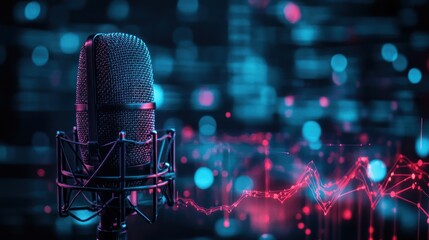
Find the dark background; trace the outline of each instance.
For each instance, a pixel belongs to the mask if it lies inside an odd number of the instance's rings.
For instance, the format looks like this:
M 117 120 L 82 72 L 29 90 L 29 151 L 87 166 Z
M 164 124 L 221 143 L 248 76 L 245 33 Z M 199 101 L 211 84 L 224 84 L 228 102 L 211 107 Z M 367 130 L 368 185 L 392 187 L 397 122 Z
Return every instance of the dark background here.
M 74 100 L 79 49 L 88 35 L 97 32 L 126 32 L 142 38 L 149 47 L 153 64 L 157 105 L 156 128 L 175 127 L 178 133 L 179 197 L 186 191 L 203 206 L 217 205 L 218 196 L 224 194 L 222 189 L 197 190 L 193 180 L 194 171 L 201 166 L 213 166 L 220 158 L 214 153 L 204 160 L 204 153 L 222 143 L 229 143 L 234 150 L 235 163 L 228 170 L 234 177 L 244 173 L 253 177 L 254 189 L 262 189 L 263 154 L 256 150 L 262 143 L 245 143 L 254 134 L 270 140 L 271 159 L 279 169 L 295 168 L 275 152 L 292 152 L 296 162 L 305 164 L 314 159 L 323 176 L 331 180 L 344 174 L 355 159 L 346 159 L 344 165 L 329 162 L 327 156 L 365 151 L 384 161 L 387 167 L 393 164 L 395 154 L 402 153 L 414 161 L 427 156 L 429 147 L 427 118 L 429 53 L 429 3 L 425 0 L 396 1 L 378 0 L 303 1 L 261 0 L 225 0 L 101 1 L 69 0 L 65 1 L 1 1 L 0 28 L 0 229 L 8 239 L 27 238 L 62 239 L 95 239 L 95 222 L 82 225 L 68 218 L 59 218 L 56 211 L 55 158 L 54 144 L 56 130 L 69 131 L 75 124 Z M 231 215 L 238 220 L 241 213 L 245 216 L 234 234 L 224 235 L 215 226 L 223 216 L 220 212 L 206 217 L 190 208 L 163 209 L 158 224 L 150 225 L 135 217 L 129 217 L 130 239 L 152 238 L 208 239 L 224 237 L 256 239 L 265 237 L 303 239 L 366 239 L 370 213 L 374 214 L 375 238 L 391 239 L 394 223 L 398 239 L 429 239 L 425 215 L 406 204 L 400 214 L 402 221 L 370 209 L 363 193 L 358 193 L 341 203 L 325 221 L 309 193 L 305 192 L 283 205 L 265 200 L 252 199 Z M 308 121 L 317 121 L 322 130 L 320 146 L 310 147 L 302 133 L 302 125 Z M 312 230 L 310 237 L 298 229 L 296 215 L 305 204 L 316 210 L 305 221 Z M 284 177 L 289 171 L 272 171 L 272 189 L 282 189 L 294 182 L 292 177 Z M 263 204 L 270 215 L 286 212 L 287 217 L 273 218 L 268 227 L 255 227 L 262 212 L 255 211 Z M 354 212 L 351 221 L 332 220 L 335 214 L 340 216 L 345 204 Z M 364 150 L 359 147 L 347 149 L 338 147 L 340 143 L 372 145 Z M 241 136 L 240 141 L 231 141 L 227 136 Z M 427 205 L 427 199 L 416 200 Z M 421 78 L 414 75 L 416 71 L 421 73 Z

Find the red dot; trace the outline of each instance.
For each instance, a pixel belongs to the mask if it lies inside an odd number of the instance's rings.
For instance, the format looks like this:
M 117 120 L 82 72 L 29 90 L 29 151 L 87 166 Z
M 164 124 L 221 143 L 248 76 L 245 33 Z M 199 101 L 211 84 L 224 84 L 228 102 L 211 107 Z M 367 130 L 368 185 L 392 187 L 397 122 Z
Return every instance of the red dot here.
M 287 3 L 283 10 L 284 15 L 287 20 L 291 23 L 295 23 L 300 20 L 301 16 L 300 8 L 295 3 L 291 2 Z
M 299 224 L 298 222 L 298 229 L 302 229 L 300 230 L 304 229 L 305 226 L 304 223 L 300 222 Z
M 190 191 L 188 190 L 184 190 L 183 194 L 185 198 L 186 197 L 189 197 L 190 195 Z
M 320 106 L 324 107 L 328 107 L 329 105 L 329 99 L 326 97 L 320 97 L 319 101 L 320 105 Z
M 44 211 L 46 214 L 50 214 L 52 211 L 51 207 L 48 205 L 47 204 L 44 208 Z
M 45 176 L 45 172 L 46 173 L 44 169 L 41 168 L 37 170 L 37 174 L 40 178 L 41 177 Z
M 394 236 L 392 236 L 392 240 L 397 240 L 397 238 L 394 234 Z
M 184 156 L 182 156 L 180 160 L 182 164 L 186 164 L 187 162 L 187 158 Z
M 310 207 L 308 206 L 304 206 L 302 209 L 303 213 L 306 215 L 310 215 Z
M 268 140 L 264 139 L 262 142 L 262 145 L 266 147 L 266 145 L 267 147 L 269 143 Z
M 390 197 L 393 198 L 397 195 L 396 194 L 395 191 L 391 191 L 390 193 Z
M 306 236 L 307 235 L 310 235 L 311 233 L 311 229 L 307 228 L 305 231 Z
M 224 226 L 225 228 L 229 228 L 230 227 L 230 223 L 229 219 L 225 219 L 224 222 Z
M 212 91 L 207 89 L 202 89 L 204 90 L 200 90 L 198 97 L 198 100 L 201 106 L 205 106 L 208 107 L 212 105 L 214 101 L 214 95 Z
M 297 213 L 295 218 L 298 220 L 302 219 L 302 215 L 299 213 Z
M 226 118 L 230 118 L 231 117 L 231 113 L 230 112 L 226 112 L 225 115 Z
M 423 162 L 420 158 L 417 163 L 420 168 L 423 164 Z
M 344 220 L 351 220 L 352 216 L 352 211 L 350 209 L 346 209 L 344 210 L 342 215 Z
M 184 128 L 183 126 L 182 132 L 181 136 L 182 134 L 182 136 L 185 140 L 189 140 L 193 138 L 194 134 L 194 130 L 189 126 L 185 126 Z
M 374 231 L 374 229 L 371 225 L 368 230 L 368 233 L 372 234 Z
M 294 103 L 294 96 L 286 96 L 284 100 L 286 106 L 292 106 Z
M 272 164 L 271 160 L 267 158 L 266 160 L 265 158 L 264 164 L 265 170 L 271 170 L 272 168 Z

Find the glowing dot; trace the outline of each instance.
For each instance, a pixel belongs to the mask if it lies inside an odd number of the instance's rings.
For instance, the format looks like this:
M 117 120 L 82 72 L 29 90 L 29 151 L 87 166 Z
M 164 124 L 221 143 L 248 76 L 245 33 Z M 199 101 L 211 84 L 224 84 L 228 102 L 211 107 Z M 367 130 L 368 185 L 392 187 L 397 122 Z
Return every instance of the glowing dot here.
M 348 62 L 346 57 L 342 54 L 335 54 L 331 59 L 331 65 L 332 69 L 336 72 L 342 72 L 346 69 Z
M 415 178 L 415 176 L 414 172 L 411 176 L 411 177 L 414 181 Z
M 307 236 L 311 235 L 311 229 L 307 228 L 305 231 L 305 233 Z
M 46 173 L 44 169 L 41 168 L 37 170 L 37 174 L 40 178 L 41 177 L 45 176 Z
M 413 84 L 416 84 L 420 82 L 422 78 L 422 74 L 420 70 L 416 68 L 411 68 L 413 69 L 410 69 L 408 73 L 408 77 L 409 81 Z
M 305 122 L 302 128 L 302 134 L 305 139 L 310 142 L 314 142 L 318 141 L 321 135 L 322 131 L 320 125 L 315 121 L 309 121 Z
M 264 139 L 262 142 L 262 146 L 266 147 L 267 145 L 268 147 L 269 141 L 265 139 Z
M 108 17 L 114 20 L 122 20 L 126 19 L 129 14 L 129 5 L 127 1 L 121 0 L 115 0 L 110 3 L 110 4 L 107 11 Z
M 39 16 L 41 12 L 41 8 L 40 3 L 35 1 L 30 1 L 32 2 L 27 3 L 24 10 L 24 14 L 26 19 L 30 20 L 34 20 L 39 17 Z
M 211 136 L 215 134 L 216 132 L 217 125 L 215 120 L 213 117 L 209 116 L 203 116 L 199 121 L 199 132 L 203 135 L 207 136 Z
M 320 106 L 323 107 L 328 107 L 329 105 L 329 99 L 326 97 L 320 97 L 319 102 Z
M 244 193 L 243 192 L 243 191 L 248 190 L 252 190 L 254 185 L 253 181 L 250 177 L 245 175 L 240 175 L 234 182 L 234 191 L 238 194 Z
M 183 127 L 181 136 L 182 136 L 184 140 L 189 140 L 193 138 L 194 136 L 194 131 L 191 126 L 187 126 Z
M 419 136 L 416 140 L 415 145 L 415 150 L 418 155 L 419 156 L 423 158 L 429 155 L 429 138 L 425 137 L 420 138 Z
M 225 115 L 226 118 L 230 118 L 231 117 L 231 113 L 230 112 L 226 112 Z
M 182 156 L 180 160 L 182 164 L 186 164 L 187 162 L 187 158 L 184 156 Z
M 230 227 L 230 223 L 228 219 L 225 219 L 224 222 L 224 226 L 225 228 L 229 228 Z
M 286 96 L 284 100 L 286 106 L 292 106 L 294 103 L 294 97 L 292 96 Z
M 381 53 L 382 57 L 385 61 L 392 62 L 396 60 L 398 56 L 398 52 L 396 46 L 390 43 L 387 43 L 382 46 Z
M 297 213 L 295 217 L 298 221 L 299 220 L 302 219 L 302 214 L 301 213 Z
M 198 100 L 200 105 L 203 106 L 207 107 L 211 106 L 214 102 L 214 95 L 212 91 L 207 89 L 203 89 L 199 91 L 198 96 Z
M 382 161 L 378 159 L 371 160 L 367 168 L 367 172 L 368 176 L 372 181 L 377 182 L 383 180 L 386 175 L 386 167 L 383 161 Z
M 163 88 L 159 85 L 158 84 L 154 84 L 153 86 L 154 92 L 154 99 L 156 103 L 157 108 L 161 107 L 163 105 L 164 99 L 164 92 Z
M 79 37 L 77 34 L 73 33 L 66 33 L 61 36 L 59 44 L 61 50 L 65 53 L 69 54 L 77 52 L 79 48 L 79 41 L 80 43 Z
M 374 231 L 373 225 L 372 227 L 371 225 L 368 229 L 368 233 L 372 234 Z
M 44 206 L 44 211 L 46 214 L 50 214 L 52 211 L 51 207 L 49 205 L 45 205 L 47 206 Z
M 310 207 L 308 206 L 304 206 L 302 209 L 303 213 L 306 215 L 310 215 Z
M 408 62 L 407 58 L 403 55 L 402 54 L 398 54 L 398 56 L 396 60 L 394 60 L 392 64 L 394 69 L 399 72 L 400 72 L 404 71 L 407 67 L 408 66 Z
M 190 197 L 190 191 L 189 190 L 185 190 L 183 193 L 184 197 Z
M 225 220 L 223 219 L 218 219 L 215 224 L 215 226 L 214 228 L 217 235 L 224 238 L 229 238 L 234 236 L 238 234 L 240 229 L 239 230 L 239 225 L 238 221 L 234 219 L 230 219 L 228 220 L 229 224 L 227 228 L 225 225 Z
M 390 193 L 390 197 L 393 198 L 397 195 L 396 194 L 395 191 L 391 191 Z
M 48 62 L 49 58 L 49 53 L 47 48 L 43 46 L 38 46 L 34 48 L 32 52 L 32 59 L 33 63 L 37 66 L 42 66 L 46 64 Z
M 204 189 L 208 189 L 213 184 L 214 180 L 213 174 L 211 170 L 209 168 L 205 167 L 199 167 L 195 173 L 194 177 L 194 181 L 197 187 L 204 190 Z
M 345 209 L 342 214 L 344 220 L 351 220 L 352 216 L 352 211 L 349 209 Z
M 423 162 L 420 158 L 417 163 L 420 168 L 423 164 Z
M 298 229 L 302 229 L 301 230 L 305 228 L 305 224 L 303 222 L 299 222 L 301 223 L 298 223 Z
M 301 19 L 301 13 L 300 9 L 298 5 L 292 2 L 290 2 L 286 4 L 283 10 L 283 13 L 286 19 L 287 20 L 291 23 L 293 24 L 297 22 Z
M 272 163 L 270 159 L 266 159 L 265 158 L 264 165 L 265 170 L 271 170 L 272 168 Z
M 427 224 L 429 224 L 429 218 L 427 218 Z

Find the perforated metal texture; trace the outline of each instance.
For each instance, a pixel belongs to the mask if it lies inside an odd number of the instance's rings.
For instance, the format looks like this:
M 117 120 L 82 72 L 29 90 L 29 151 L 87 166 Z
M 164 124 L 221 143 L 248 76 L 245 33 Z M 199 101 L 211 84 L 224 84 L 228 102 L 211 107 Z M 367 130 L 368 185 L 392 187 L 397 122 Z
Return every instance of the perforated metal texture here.
M 154 101 L 152 66 L 148 49 L 143 41 L 135 36 L 123 33 L 110 33 L 97 36 L 94 42 L 96 54 L 96 100 L 98 105 L 109 104 L 143 103 Z M 125 130 L 127 139 L 139 141 L 146 141 L 154 127 L 154 110 L 117 110 L 115 111 L 97 111 L 97 129 L 99 144 L 102 145 L 117 139 L 120 131 Z M 151 144 L 140 146 L 128 144 L 126 151 L 127 167 L 135 167 L 149 163 L 151 158 Z M 86 70 L 86 56 L 85 47 L 81 48 L 79 61 L 76 94 L 76 104 L 87 104 L 88 98 Z M 79 142 L 87 142 L 89 138 L 88 112 L 76 112 L 76 117 Z M 108 170 L 118 170 L 119 158 L 119 149 L 115 149 L 104 168 Z M 81 148 L 84 163 L 91 166 L 96 166 L 100 163 L 90 162 L 87 148 Z M 108 149 L 101 149 L 101 155 L 106 156 Z

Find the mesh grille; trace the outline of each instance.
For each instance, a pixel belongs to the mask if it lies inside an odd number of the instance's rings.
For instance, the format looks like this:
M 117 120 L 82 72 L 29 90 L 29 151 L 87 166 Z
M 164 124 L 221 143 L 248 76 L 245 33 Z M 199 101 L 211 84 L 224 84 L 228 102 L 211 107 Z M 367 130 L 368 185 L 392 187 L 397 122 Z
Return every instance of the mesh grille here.
M 111 104 L 142 103 L 154 101 L 152 66 L 148 49 L 142 40 L 132 35 L 121 33 L 100 34 L 95 40 L 96 58 L 96 99 L 98 105 Z M 120 131 L 124 130 L 128 139 L 139 141 L 146 141 L 154 127 L 154 110 L 119 110 L 115 111 L 97 111 L 98 137 L 100 145 L 116 140 Z M 135 167 L 149 163 L 151 158 L 151 144 L 139 146 L 128 144 L 126 151 L 127 167 Z M 77 82 L 76 99 L 76 104 L 87 104 L 87 96 L 88 98 L 86 71 L 86 55 L 84 47 L 82 47 L 79 61 Z M 76 116 L 79 142 L 88 142 L 88 112 L 77 112 Z M 105 166 L 106 169 L 117 170 L 119 161 L 119 149 L 115 149 Z M 87 149 L 83 148 L 81 150 L 84 163 L 91 166 L 95 166 L 99 163 L 90 162 Z M 101 149 L 102 157 L 107 154 L 108 149 Z

